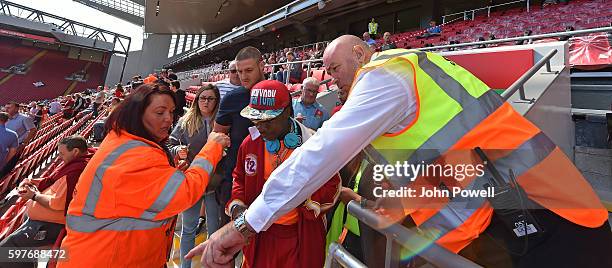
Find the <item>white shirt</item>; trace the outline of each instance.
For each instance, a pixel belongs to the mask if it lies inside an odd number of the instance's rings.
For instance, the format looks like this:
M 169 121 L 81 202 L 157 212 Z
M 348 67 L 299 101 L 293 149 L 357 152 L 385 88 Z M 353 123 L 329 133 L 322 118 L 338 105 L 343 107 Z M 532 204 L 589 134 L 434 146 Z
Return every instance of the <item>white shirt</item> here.
M 264 231 L 281 216 L 299 205 L 326 182 L 350 160 L 375 139 L 385 133 L 395 133 L 400 131 L 411 123 L 416 113 L 416 101 L 414 96 L 412 74 L 405 72 L 400 74 L 389 71 L 385 68 L 378 68 L 360 76 L 355 84 L 347 101 L 340 110 L 320 127 L 316 134 L 293 152 L 270 176 L 264 186 L 262 192 L 250 206 L 245 216 L 248 223 L 257 232 Z
M 239 85 L 234 85 L 229 82 L 229 80 L 223 80 L 218 82 L 214 85 L 219 89 L 220 95 L 221 100 L 225 94 L 233 90 L 242 87 Z

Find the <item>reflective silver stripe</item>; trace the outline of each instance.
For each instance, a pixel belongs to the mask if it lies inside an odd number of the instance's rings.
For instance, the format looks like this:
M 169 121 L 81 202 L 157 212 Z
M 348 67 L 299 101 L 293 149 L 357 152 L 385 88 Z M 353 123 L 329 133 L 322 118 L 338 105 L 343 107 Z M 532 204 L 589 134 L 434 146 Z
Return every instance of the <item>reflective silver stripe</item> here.
M 199 167 L 203 169 L 210 175 L 212 172 L 214 168 L 213 166 L 208 160 L 201 157 L 197 157 L 192 161 L 191 165 L 192 167 L 195 166 Z
M 150 220 L 154 219 L 156 215 L 164 209 L 165 209 L 172 199 L 176 194 L 180 186 L 183 182 L 185 180 L 185 176 L 181 170 L 176 170 L 170 177 L 167 181 L 165 186 L 152 205 L 142 213 L 143 214 L 139 217 L 146 220 Z
M 425 141 L 411 156 L 409 160 L 410 163 L 419 163 L 422 161 L 429 163 L 438 158 L 464 136 L 503 104 L 503 101 L 498 94 L 493 91 L 489 90 L 476 99 L 473 99 L 464 105 L 462 105 L 462 110 L 456 115 L 444 126 Z
M 524 173 L 548 157 L 556 147 L 556 146 L 542 131 L 525 142 L 511 153 L 501 158 L 494 161 L 494 164 L 506 182 L 508 182 L 509 176 L 509 169 L 512 169 L 517 178 Z M 440 237 L 460 226 L 464 222 L 479 208 L 483 205 L 486 199 L 482 197 L 455 197 L 446 206 L 433 216 L 419 226 L 425 232 L 436 238 Z M 475 179 L 467 189 L 484 189 L 483 186 L 491 175 L 487 170 L 484 175 Z
M 101 193 L 103 187 L 102 183 L 102 179 L 108 167 L 112 165 L 117 158 L 127 151 L 134 148 L 139 147 L 151 147 L 146 142 L 132 140 L 125 143 L 121 145 L 111 152 L 102 162 L 97 168 L 95 173 L 94 178 L 91 183 L 88 194 L 86 198 L 85 204 L 82 210 L 82 213 L 88 215 L 93 215 Z
M 152 205 L 142 213 L 141 218 L 144 219 L 150 220 L 154 219 L 157 214 L 167 207 L 167 206 L 175 195 L 178 189 L 185 179 L 184 173 L 178 170 L 173 173 L 173 174 L 166 183 L 162 191 Z M 213 168 L 212 164 L 207 160 L 201 157 L 196 157 L 190 167 L 196 166 L 203 169 L 209 174 L 212 172 Z
M 405 51 L 391 54 L 379 55 L 379 56 L 372 59 L 371 61 L 374 61 L 385 60 L 397 57 L 415 53 L 416 52 L 418 52 L 415 50 L 408 50 L 410 51 Z
M 125 231 L 148 230 L 158 228 L 170 223 L 171 218 L 158 221 L 154 221 L 131 218 L 103 219 L 98 219 L 92 216 L 86 215 L 79 216 L 67 215 L 66 218 L 66 223 L 69 229 L 79 232 L 86 233 L 92 233 L 98 231 Z
M 469 94 L 467 90 L 456 80 L 434 63 L 427 58 L 427 54 L 424 52 L 418 51 L 413 52 L 417 55 L 418 59 L 418 64 L 423 71 L 448 95 L 461 105 L 465 109 L 465 104 L 469 104 L 475 100 L 475 97 Z

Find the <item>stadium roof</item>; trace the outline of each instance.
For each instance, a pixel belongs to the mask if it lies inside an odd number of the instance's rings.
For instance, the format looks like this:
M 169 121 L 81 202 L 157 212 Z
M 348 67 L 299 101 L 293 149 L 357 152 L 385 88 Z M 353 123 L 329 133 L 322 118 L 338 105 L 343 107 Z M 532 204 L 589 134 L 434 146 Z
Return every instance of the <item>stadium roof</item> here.
M 233 27 L 249 22 L 260 17 L 269 12 L 292 2 L 294 2 L 289 0 L 184 0 L 170 0 L 158 1 L 151 0 L 146 1 L 145 14 L 145 32 L 149 33 L 166 34 L 214 34 L 230 32 Z
M 72 1 L 77 2 L 113 16 L 119 18 L 137 25 L 144 25 L 145 0 L 76 0 Z

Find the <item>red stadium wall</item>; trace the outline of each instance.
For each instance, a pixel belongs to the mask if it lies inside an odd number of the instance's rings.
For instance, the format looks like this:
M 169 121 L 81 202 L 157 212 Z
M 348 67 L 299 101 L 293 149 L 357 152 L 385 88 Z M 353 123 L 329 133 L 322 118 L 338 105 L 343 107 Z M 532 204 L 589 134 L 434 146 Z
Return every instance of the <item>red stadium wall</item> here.
M 99 85 L 103 85 L 107 66 L 103 62 L 101 63 L 68 58 L 68 53 L 64 51 L 47 49 L 31 46 L 23 45 L 21 40 L 1 37 L 0 42 L 0 69 L 7 69 L 11 66 L 18 64 L 25 64 L 27 68 L 26 74 L 16 74 L 4 72 L 0 72 L 0 105 L 9 101 L 25 102 L 56 98 L 58 96 L 82 91 L 88 88 L 95 88 Z M 83 69 L 86 73 L 84 82 L 69 80 L 65 78 Z M 35 82 L 41 82 L 45 85 L 41 87 L 34 86 Z

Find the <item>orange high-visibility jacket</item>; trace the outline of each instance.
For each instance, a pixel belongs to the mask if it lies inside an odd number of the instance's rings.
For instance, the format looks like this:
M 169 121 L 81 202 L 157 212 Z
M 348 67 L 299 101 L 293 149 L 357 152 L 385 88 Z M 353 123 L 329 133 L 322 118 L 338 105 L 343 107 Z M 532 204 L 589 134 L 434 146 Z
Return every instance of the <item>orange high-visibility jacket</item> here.
M 190 167 L 184 172 L 169 165 L 167 156 L 160 146 L 150 141 L 122 131 L 120 135 L 110 132 L 83 172 L 76 187 L 73 199 L 68 209 L 66 223 L 67 235 L 62 244 L 62 248 L 66 250 L 67 261 L 58 261 L 58 267 L 163 267 L 167 260 L 173 236 L 175 216 L 195 204 L 204 193 L 214 168 L 222 156 L 222 146 L 215 142 L 208 142 L 194 159 Z

